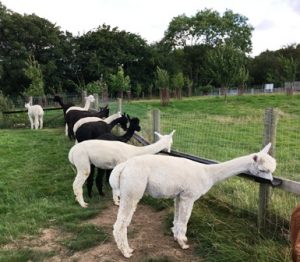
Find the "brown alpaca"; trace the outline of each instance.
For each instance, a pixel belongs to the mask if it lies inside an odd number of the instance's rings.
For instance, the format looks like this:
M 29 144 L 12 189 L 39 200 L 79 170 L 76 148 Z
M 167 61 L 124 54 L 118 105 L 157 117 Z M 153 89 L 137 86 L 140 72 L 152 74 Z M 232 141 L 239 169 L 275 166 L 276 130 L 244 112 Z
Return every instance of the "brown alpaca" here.
M 300 203 L 293 211 L 291 217 L 290 228 L 290 232 L 292 251 L 292 258 L 293 262 L 300 262 Z

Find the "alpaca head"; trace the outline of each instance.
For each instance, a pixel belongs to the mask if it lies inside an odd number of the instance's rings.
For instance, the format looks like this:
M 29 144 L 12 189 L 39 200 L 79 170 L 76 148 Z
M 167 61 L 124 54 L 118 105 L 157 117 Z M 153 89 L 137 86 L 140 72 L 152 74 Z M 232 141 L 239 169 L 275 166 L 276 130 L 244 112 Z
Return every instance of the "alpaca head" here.
M 109 116 L 109 109 L 107 104 L 105 107 L 100 107 L 99 112 L 99 113 L 103 114 L 103 118 L 105 118 Z
M 30 103 L 25 103 L 25 108 L 29 109 L 30 107 Z
M 160 141 L 164 141 L 166 146 L 164 149 L 168 151 L 170 154 L 172 144 L 173 142 L 173 134 L 174 134 L 176 130 L 173 130 L 170 134 L 166 135 L 162 135 L 157 132 L 153 132 L 158 136 L 159 140 Z
M 127 116 L 124 114 L 122 115 L 120 115 L 122 116 L 118 118 L 118 123 L 121 128 L 125 131 L 127 130 L 127 126 L 128 120 Z
M 276 167 L 276 160 L 268 154 L 269 151 L 271 147 L 271 143 L 270 143 L 264 147 L 261 151 L 253 155 L 253 162 L 251 166 L 250 171 L 252 174 L 262 178 L 264 178 L 272 181 L 273 179 L 272 173 L 275 171 Z
M 85 100 L 91 102 L 91 103 L 95 102 L 95 99 L 93 95 L 88 95 L 90 96 L 85 97 Z
M 63 100 L 62 99 L 60 96 L 56 95 L 55 95 L 53 99 L 54 102 L 58 102 Z
M 129 121 L 129 126 L 131 129 L 132 130 L 139 132 L 141 129 L 140 124 L 139 126 L 140 120 L 138 118 L 134 117 L 135 118 L 130 118 L 130 117 L 128 114 L 127 117 Z

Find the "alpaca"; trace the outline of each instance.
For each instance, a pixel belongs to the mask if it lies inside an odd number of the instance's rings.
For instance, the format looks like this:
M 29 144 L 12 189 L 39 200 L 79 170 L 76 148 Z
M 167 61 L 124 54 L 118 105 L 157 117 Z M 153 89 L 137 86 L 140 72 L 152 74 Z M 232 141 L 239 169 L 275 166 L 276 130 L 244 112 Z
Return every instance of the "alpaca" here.
M 73 183 L 73 188 L 76 199 L 82 207 L 86 208 L 88 204 L 84 200 L 82 187 L 90 173 L 90 166 L 92 163 L 95 167 L 103 169 L 113 169 L 116 165 L 125 161 L 132 157 L 147 154 L 155 154 L 163 150 L 167 150 L 169 153 L 173 140 L 172 138 L 175 131 L 174 129 L 169 135 L 161 135 L 155 131 L 155 133 L 160 139 L 156 142 L 149 145 L 140 147 L 117 141 L 95 140 L 90 140 L 84 141 L 73 146 L 70 150 L 68 156 L 69 162 L 76 167 L 77 173 L 76 177 Z
M 110 116 L 109 116 L 104 119 L 97 117 L 85 117 L 80 119 L 75 123 L 73 127 L 73 131 L 74 135 L 75 135 L 78 128 L 82 125 L 86 123 L 91 122 L 103 121 L 109 124 L 110 123 L 114 120 L 122 116 L 121 112 L 118 112 L 114 114 Z
M 26 103 L 25 105 L 25 109 L 26 107 L 28 111 L 28 116 L 30 121 L 31 127 L 32 130 L 34 128 L 37 129 L 40 127 L 41 130 L 43 127 L 43 122 L 44 112 L 43 108 L 39 105 L 30 105 L 30 103 Z
M 127 127 L 128 119 L 124 114 L 120 117 L 115 119 L 109 123 L 103 122 L 105 121 L 89 122 L 84 124 L 80 126 L 76 132 L 75 137 L 75 139 L 79 142 L 86 141 L 84 140 L 96 139 L 100 136 L 106 133 L 110 133 L 114 126 L 118 124 L 120 125 L 123 130 L 127 130 Z
M 123 142 L 125 143 L 129 141 L 135 132 L 135 131 L 139 132 L 141 129 L 138 118 L 130 118 L 128 114 L 127 117 L 129 121 L 129 126 L 127 130 L 123 135 L 119 136 L 112 133 L 106 133 L 96 138 L 102 140 L 118 141 Z M 103 189 L 103 180 L 104 174 L 106 171 L 106 181 L 108 182 L 111 170 L 106 170 L 98 169 L 98 172 L 96 178 L 96 185 L 100 196 L 104 196 Z M 88 195 L 91 199 L 92 195 L 92 190 L 94 178 L 94 167 L 92 167 L 91 170 L 90 174 L 87 179 L 87 185 Z
M 128 258 L 132 256 L 133 249 L 130 249 L 127 238 L 127 228 L 131 221 L 134 212 L 139 201 L 145 193 L 157 198 L 173 198 L 175 202 L 174 217 L 172 231 L 175 239 L 183 250 L 188 248 L 186 234 L 187 228 L 187 224 L 191 214 L 194 202 L 207 192 L 213 185 L 230 177 L 241 173 L 248 172 L 256 176 L 268 179 L 273 180 L 272 174 L 276 168 L 276 160 L 267 154 L 270 148 L 271 144 L 269 144 L 258 153 L 240 157 L 223 163 L 207 165 L 183 158 L 160 155 L 147 155 L 134 157 L 118 165 L 112 170 L 109 182 L 113 190 L 113 199 L 115 204 L 119 206 L 117 218 L 113 228 L 113 234 L 118 247 L 124 256 Z
M 290 235 L 292 251 L 292 261 L 295 262 L 300 262 L 300 205 L 298 205 L 292 212 L 290 226 Z
M 66 111 L 66 114 L 72 110 L 75 110 L 88 111 L 90 107 L 91 103 L 92 103 L 96 100 L 95 99 L 93 95 L 88 95 L 90 96 L 85 97 L 85 103 L 84 107 L 73 106 L 68 108 Z
M 70 139 L 75 138 L 73 131 L 74 126 L 77 121 L 83 118 L 90 117 L 107 118 L 109 115 L 109 111 L 108 106 L 104 106 L 106 107 L 100 107 L 100 111 L 96 112 L 85 111 L 79 110 L 72 110 L 67 113 L 66 117 L 67 129 L 68 135 Z
M 54 102 L 58 102 L 61 107 L 62 107 L 64 115 L 64 119 L 65 118 L 66 112 L 70 107 L 75 106 L 73 103 L 64 103 L 62 97 L 55 95 L 53 99 Z
M 88 111 L 90 107 L 91 103 L 92 103 L 96 100 L 95 99 L 93 95 L 88 95 L 90 96 L 85 97 L 85 103 L 84 107 L 72 106 L 67 109 L 65 115 L 65 119 L 66 123 L 65 128 L 65 132 L 66 136 L 68 135 L 68 131 L 67 118 L 67 114 L 72 110 Z

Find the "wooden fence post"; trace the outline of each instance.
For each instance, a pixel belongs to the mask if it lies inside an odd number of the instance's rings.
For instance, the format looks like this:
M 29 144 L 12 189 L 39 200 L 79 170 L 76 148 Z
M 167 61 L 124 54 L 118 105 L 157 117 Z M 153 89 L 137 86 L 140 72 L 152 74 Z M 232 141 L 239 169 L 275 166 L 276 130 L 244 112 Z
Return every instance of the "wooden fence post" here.
M 99 95 L 96 93 L 93 94 L 93 95 L 95 99 L 95 100 L 93 108 L 97 111 L 99 111 Z
M 117 101 L 117 112 L 123 113 L 122 112 L 122 98 L 118 98 Z
M 267 145 L 270 141 L 272 143 L 271 150 L 270 148 L 269 154 L 274 157 L 275 157 L 276 140 L 276 130 L 278 119 L 277 111 L 272 108 L 265 109 L 264 128 L 263 146 Z M 270 195 L 270 186 L 267 184 L 260 184 L 259 189 L 259 198 L 258 221 L 258 229 L 260 230 L 264 228 L 265 226 L 268 207 Z
M 85 97 L 87 97 L 87 91 L 85 90 L 83 90 L 81 96 L 82 94 L 82 101 L 83 107 L 85 104 Z
M 161 132 L 160 129 L 160 111 L 158 109 L 154 109 L 153 111 L 152 109 L 152 128 L 153 142 L 155 142 L 159 139 L 158 138 L 154 133 L 155 131 L 160 133 Z

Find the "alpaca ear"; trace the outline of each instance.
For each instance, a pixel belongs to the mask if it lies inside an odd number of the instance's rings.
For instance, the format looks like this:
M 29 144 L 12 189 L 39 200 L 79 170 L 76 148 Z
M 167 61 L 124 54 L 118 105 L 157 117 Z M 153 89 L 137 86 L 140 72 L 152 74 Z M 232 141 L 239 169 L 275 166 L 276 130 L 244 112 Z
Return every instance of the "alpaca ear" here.
M 258 158 L 257 154 L 256 156 L 255 154 L 253 157 L 254 162 L 257 162 Z
M 269 151 L 272 145 L 273 144 L 269 143 L 259 152 L 261 153 L 265 153 L 266 155 Z
M 173 130 L 170 134 L 172 137 L 173 135 L 176 131 L 177 130 Z
M 157 135 L 159 139 L 163 136 L 162 135 L 155 131 L 155 132 L 153 133 Z

